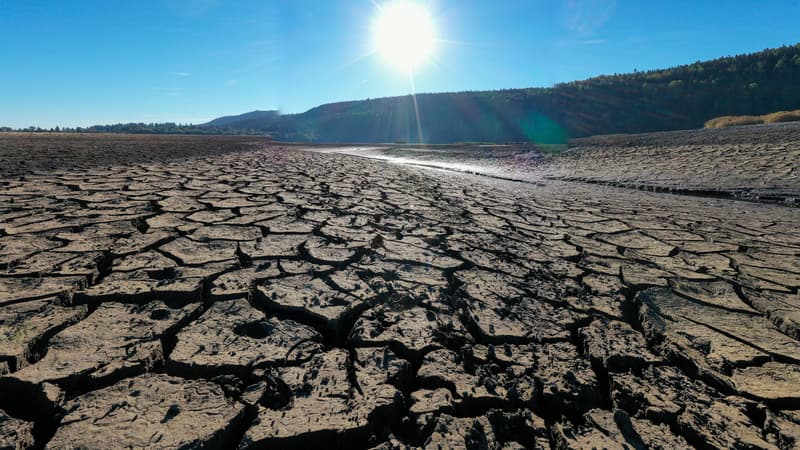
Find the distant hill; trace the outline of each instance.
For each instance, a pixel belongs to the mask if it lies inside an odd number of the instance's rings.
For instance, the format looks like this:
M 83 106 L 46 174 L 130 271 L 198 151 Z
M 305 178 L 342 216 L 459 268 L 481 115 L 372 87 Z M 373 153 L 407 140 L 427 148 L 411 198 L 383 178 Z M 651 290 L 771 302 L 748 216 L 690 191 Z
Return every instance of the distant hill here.
M 633 133 L 698 128 L 714 117 L 730 115 L 757 115 L 800 108 L 800 44 L 748 54 L 722 58 L 660 70 L 600 76 L 585 80 L 559 84 L 549 88 L 536 88 L 428 94 L 419 94 L 417 100 L 423 141 L 431 143 L 532 141 L 542 143 L 558 143 L 568 138 L 611 133 Z M 300 114 L 281 115 L 273 111 L 259 111 L 216 119 L 207 125 L 262 131 L 277 139 L 295 141 L 340 142 L 417 142 L 419 138 L 412 96 L 395 97 L 325 104 Z
M 201 125 L 208 126 L 212 126 L 225 127 L 233 125 L 237 128 L 244 128 L 242 129 L 252 128 L 249 124 L 260 126 L 267 122 L 275 120 L 280 115 L 278 111 L 271 110 L 265 111 L 256 110 L 254 111 L 238 115 L 223 116 Z

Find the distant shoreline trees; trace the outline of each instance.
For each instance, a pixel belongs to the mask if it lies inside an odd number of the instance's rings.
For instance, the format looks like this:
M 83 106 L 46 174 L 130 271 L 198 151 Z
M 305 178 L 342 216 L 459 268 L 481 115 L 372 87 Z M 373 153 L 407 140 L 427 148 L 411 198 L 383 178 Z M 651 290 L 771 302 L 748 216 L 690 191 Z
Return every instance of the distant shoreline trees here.
M 239 129 L 227 127 L 202 125 L 184 124 L 166 122 L 164 123 L 123 123 L 104 125 L 96 125 L 88 127 L 61 127 L 57 126 L 49 129 L 32 126 L 24 128 L 14 129 L 10 127 L 0 127 L 0 132 L 19 132 L 90 133 L 116 133 L 139 134 L 182 134 L 205 135 L 265 135 L 263 131 L 248 129 Z

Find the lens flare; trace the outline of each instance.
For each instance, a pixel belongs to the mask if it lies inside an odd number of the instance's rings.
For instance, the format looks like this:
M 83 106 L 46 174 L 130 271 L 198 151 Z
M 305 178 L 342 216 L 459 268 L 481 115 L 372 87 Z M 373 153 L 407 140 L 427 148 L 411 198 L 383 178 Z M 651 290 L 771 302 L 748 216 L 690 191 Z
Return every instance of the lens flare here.
M 399 68 L 406 70 L 413 70 L 423 64 L 433 53 L 435 40 L 433 23 L 427 9 L 421 5 L 414 3 L 401 1 L 380 6 L 379 14 L 374 24 L 374 32 L 376 49 L 386 61 Z

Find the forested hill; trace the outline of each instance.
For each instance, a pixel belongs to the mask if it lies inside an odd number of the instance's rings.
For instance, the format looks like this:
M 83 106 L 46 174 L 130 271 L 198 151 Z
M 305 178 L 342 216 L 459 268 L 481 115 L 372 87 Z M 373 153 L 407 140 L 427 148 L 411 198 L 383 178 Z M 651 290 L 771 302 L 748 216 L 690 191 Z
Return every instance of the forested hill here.
M 581 81 L 559 84 L 550 88 L 510 89 L 493 91 L 421 94 L 417 99 L 423 141 L 433 143 L 472 141 L 500 142 L 511 141 L 557 142 L 566 138 L 611 133 L 630 133 L 703 127 L 705 120 L 724 115 L 762 114 L 800 108 L 800 44 L 744 55 L 728 57 L 661 70 L 597 77 Z M 419 137 L 412 98 L 405 96 L 328 104 L 317 107 L 301 114 L 283 115 L 266 114 L 263 118 L 245 116 L 241 122 L 226 117 L 225 126 L 261 130 L 283 140 L 335 142 L 416 142 Z
M 516 142 L 559 143 L 569 138 L 600 134 L 631 133 L 700 128 L 710 119 L 721 116 L 762 115 L 779 111 L 800 109 L 800 44 L 748 54 L 722 58 L 662 70 L 603 76 L 541 88 L 426 94 L 416 95 L 416 108 L 412 96 L 393 97 L 326 104 L 300 114 L 281 115 L 276 111 L 256 111 L 236 116 L 221 117 L 205 124 L 196 125 L 131 123 L 60 130 L 65 131 L 92 132 L 217 134 L 267 134 L 276 139 L 290 141 L 337 142 L 417 142 L 421 139 L 428 143 L 480 142 Z M 34 126 L 22 131 L 38 131 Z M 12 130 L 0 126 L 0 131 Z

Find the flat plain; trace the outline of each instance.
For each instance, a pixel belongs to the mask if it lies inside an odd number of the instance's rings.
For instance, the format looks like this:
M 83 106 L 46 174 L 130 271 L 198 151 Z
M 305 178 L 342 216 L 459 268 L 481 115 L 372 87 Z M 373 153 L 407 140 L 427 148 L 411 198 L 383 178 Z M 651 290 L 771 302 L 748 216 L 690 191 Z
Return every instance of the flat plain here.
M 28 134 L 0 134 L 0 448 L 572 448 L 694 448 L 789 449 L 800 445 L 800 213 L 800 127 L 778 126 L 587 139 L 559 156 L 545 156 L 528 147 L 483 147 L 480 153 L 451 149 L 335 148 L 280 144 L 249 137 L 204 137 Z

